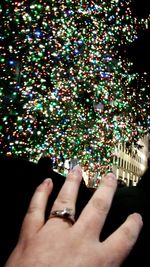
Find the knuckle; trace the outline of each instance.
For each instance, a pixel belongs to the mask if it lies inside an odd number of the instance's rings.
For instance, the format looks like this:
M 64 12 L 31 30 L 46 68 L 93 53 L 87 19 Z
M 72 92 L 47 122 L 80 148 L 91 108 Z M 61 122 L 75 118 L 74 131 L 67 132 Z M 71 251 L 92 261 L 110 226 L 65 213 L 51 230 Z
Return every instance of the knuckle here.
M 130 243 L 134 242 L 137 236 L 134 231 L 131 231 L 130 227 L 124 225 L 122 230 L 123 230 L 124 237 L 128 244 L 128 242 L 132 242 Z
M 29 243 L 28 238 L 26 238 L 22 237 L 21 239 L 20 237 L 18 244 L 22 250 L 23 251 L 25 251 L 28 247 Z
M 70 172 L 67 177 L 66 181 L 69 182 L 74 182 L 78 180 L 78 175 L 76 173 L 72 172 L 73 173 Z
M 129 228 L 130 227 L 124 226 L 122 230 L 123 230 L 123 233 L 126 238 L 127 236 L 127 240 L 129 238 L 131 233 Z
M 27 216 L 28 215 L 35 213 L 35 212 L 39 211 L 39 208 L 35 206 L 30 206 L 27 212 Z
M 92 203 L 93 208 L 95 209 L 97 213 L 104 213 L 104 214 L 108 212 L 109 208 L 109 203 L 101 197 L 95 197 L 97 198 L 93 198 Z
M 67 198 L 63 199 L 61 198 L 59 198 L 55 200 L 54 205 L 54 206 L 58 206 L 58 208 L 61 204 L 62 206 L 65 205 L 65 206 L 68 205 L 69 202 L 70 204 L 71 199 L 68 198 L 67 200 Z

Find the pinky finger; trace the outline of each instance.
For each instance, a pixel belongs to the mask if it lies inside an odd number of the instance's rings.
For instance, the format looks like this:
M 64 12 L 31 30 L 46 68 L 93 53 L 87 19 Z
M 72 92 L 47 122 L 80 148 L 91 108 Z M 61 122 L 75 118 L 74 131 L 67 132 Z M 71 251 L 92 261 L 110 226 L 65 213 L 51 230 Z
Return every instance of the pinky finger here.
M 106 250 L 111 251 L 110 260 L 111 262 L 115 262 L 117 264 L 114 266 L 120 266 L 120 265 L 128 255 L 136 242 L 140 232 L 143 225 L 143 223 L 141 215 L 137 213 L 135 213 L 130 215 L 129 215 L 125 222 L 111 235 L 103 242 L 103 245 L 106 246 Z

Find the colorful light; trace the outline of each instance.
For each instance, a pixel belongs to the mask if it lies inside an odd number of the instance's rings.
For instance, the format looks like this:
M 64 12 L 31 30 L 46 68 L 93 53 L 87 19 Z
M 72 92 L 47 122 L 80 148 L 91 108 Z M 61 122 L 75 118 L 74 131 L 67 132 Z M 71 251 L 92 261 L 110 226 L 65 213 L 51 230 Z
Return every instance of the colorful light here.
M 99 1 L 40 1 L 27 1 L 7 2 L 1 9 L 1 36 L 2 41 L 1 50 L 1 96 L 0 100 L 1 130 L 1 153 L 26 156 L 35 161 L 44 153 L 49 154 L 52 150 L 55 155 L 62 153 L 65 157 L 77 157 L 82 164 L 89 162 L 94 170 L 103 172 L 112 162 L 113 149 L 118 142 L 136 142 L 147 133 L 147 125 L 149 110 L 149 86 L 147 82 L 147 74 L 140 75 L 133 72 L 133 65 L 127 58 L 123 58 L 119 53 L 120 47 L 124 47 L 138 39 L 137 28 L 147 29 L 149 18 L 139 20 L 131 14 L 130 2 L 121 0 Z

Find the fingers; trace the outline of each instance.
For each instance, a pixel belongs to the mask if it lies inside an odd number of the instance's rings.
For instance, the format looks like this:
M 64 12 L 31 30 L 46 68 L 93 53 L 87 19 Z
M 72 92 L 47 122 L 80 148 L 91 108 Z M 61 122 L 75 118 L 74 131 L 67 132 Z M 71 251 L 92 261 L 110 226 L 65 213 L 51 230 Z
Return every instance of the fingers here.
M 82 171 L 80 166 L 78 165 L 77 164 L 68 174 L 66 180 L 57 197 L 52 208 L 52 211 L 50 212 L 54 212 L 56 210 L 62 210 L 66 208 L 71 209 L 72 209 L 75 214 L 75 206 L 79 188 L 81 180 L 82 180 Z M 54 218 L 50 218 L 49 221 L 54 220 L 59 223 L 64 223 L 64 221 L 68 224 L 68 220 L 63 220 L 63 218 L 53 217 Z
M 20 239 L 24 239 L 23 238 L 27 239 L 31 237 L 35 233 L 42 227 L 45 221 L 45 211 L 49 195 L 51 193 L 53 185 L 51 179 L 48 178 L 43 181 L 43 183 L 38 186 L 32 198 L 26 215 L 23 222 L 21 232 Z
M 83 231 L 88 231 L 88 235 L 91 235 L 97 239 L 98 239 L 101 230 L 105 221 L 108 212 L 110 208 L 113 196 L 117 186 L 117 181 L 115 175 L 112 173 L 108 173 L 103 179 L 100 185 L 87 205 L 84 209 L 80 216 L 78 221 L 77 221 L 76 225 L 80 224 L 79 228 Z
M 140 214 L 135 213 L 131 215 L 130 215 L 124 223 L 110 236 L 106 239 L 103 243 L 106 248 L 107 253 L 111 251 L 111 254 L 109 253 L 110 257 L 110 259 L 113 263 L 113 261 L 119 264 L 114 266 L 120 266 L 120 265 L 127 256 L 133 247 L 138 237 L 143 224 L 142 219 Z M 100 246 L 99 249 L 101 249 L 101 246 L 99 245 Z

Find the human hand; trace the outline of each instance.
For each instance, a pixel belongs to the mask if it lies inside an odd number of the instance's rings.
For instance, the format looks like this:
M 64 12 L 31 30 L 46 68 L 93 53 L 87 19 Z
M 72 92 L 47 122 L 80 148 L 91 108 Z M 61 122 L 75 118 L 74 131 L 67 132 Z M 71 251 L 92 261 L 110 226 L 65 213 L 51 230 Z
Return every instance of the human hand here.
M 111 172 L 105 176 L 100 185 L 80 215 L 77 221 L 73 225 L 68 219 L 50 216 L 48 220 L 45 223 L 45 211 L 47 202 L 53 186 L 51 179 L 46 179 L 42 184 L 38 186 L 31 200 L 28 211 L 23 222 L 18 243 L 9 258 L 4 267 L 82 267 L 118 267 L 128 255 L 136 241 L 142 226 L 142 220 L 140 214 L 132 214 L 127 219 L 118 229 L 103 242 L 99 242 L 99 236 L 103 226 L 112 201 L 113 196 L 118 182 L 115 177 Z M 75 211 L 75 205 L 80 184 L 82 177 L 82 169 L 77 165 L 68 175 L 65 182 L 56 199 L 52 207 L 52 211 L 58 210 L 62 210 L 67 207 Z

